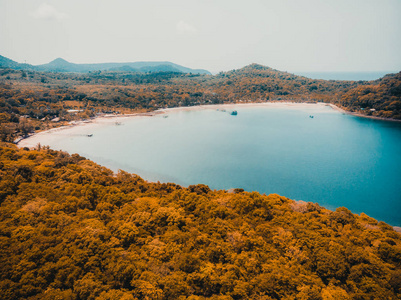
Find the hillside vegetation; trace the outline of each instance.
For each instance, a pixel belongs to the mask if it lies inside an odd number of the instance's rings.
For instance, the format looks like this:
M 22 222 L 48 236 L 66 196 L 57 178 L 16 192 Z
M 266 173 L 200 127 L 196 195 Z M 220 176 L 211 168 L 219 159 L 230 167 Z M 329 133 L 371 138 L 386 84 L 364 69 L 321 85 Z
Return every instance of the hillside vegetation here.
M 137 176 L 122 171 L 117 174 L 82 157 L 48 149 L 22 150 L 3 144 L 0 148 L 0 294 L 2 299 L 292 299 L 401 299 L 401 236 L 388 225 L 364 215 L 354 215 L 346 207 L 331 211 L 312 203 L 296 202 L 276 194 L 264 195 L 235 190 L 231 193 L 221 190 L 212 192 L 206 185 L 195 185 L 184 188 L 175 184 L 149 183 Z

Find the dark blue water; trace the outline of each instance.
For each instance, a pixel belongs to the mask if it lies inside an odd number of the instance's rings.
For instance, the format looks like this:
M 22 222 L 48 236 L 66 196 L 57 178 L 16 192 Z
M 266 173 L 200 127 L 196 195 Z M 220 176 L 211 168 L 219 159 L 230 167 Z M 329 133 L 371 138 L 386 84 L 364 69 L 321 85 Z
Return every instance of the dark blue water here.
M 361 81 L 359 80 L 366 81 L 375 80 L 381 78 L 387 74 L 393 73 L 397 73 L 397 71 L 385 71 L 381 72 L 295 72 L 296 75 L 304 76 L 313 79 L 333 80 L 352 81 Z
M 343 114 L 321 105 L 297 105 L 284 108 L 278 104 L 265 107 L 235 106 L 238 116 L 232 116 L 228 113 L 210 109 L 169 113 L 168 119 L 161 116 L 128 119 L 120 126 L 111 125 L 90 129 L 91 138 L 65 133 L 48 141 L 52 147 L 78 153 L 115 170 L 121 169 L 138 174 L 148 180 L 166 182 L 170 181 L 186 186 L 190 184 L 203 183 L 215 189 L 243 188 L 248 191 L 256 191 L 267 194 L 276 193 L 292 199 L 316 202 L 330 209 L 344 206 L 356 213 L 364 213 L 393 225 L 401 225 L 401 124 L 361 118 Z

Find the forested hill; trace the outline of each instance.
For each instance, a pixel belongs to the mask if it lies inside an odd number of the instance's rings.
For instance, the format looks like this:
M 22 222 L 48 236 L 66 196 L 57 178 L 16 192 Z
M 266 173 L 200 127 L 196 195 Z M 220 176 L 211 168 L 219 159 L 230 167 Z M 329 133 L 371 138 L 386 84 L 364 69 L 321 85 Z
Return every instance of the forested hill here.
M 396 119 L 401 120 L 401 72 L 394 74 L 389 74 L 380 79 L 373 81 L 354 81 L 316 80 L 280 71 L 267 67 L 256 64 L 252 64 L 241 69 L 219 74 L 212 81 L 211 86 L 216 87 L 220 90 L 220 94 L 233 101 L 237 101 L 241 99 L 247 99 L 263 101 L 276 100 L 294 100 L 310 102 L 323 102 L 335 104 L 349 111 L 364 115 Z
M 236 190 L 230 193 L 226 191 L 211 191 L 206 185 L 196 185 L 186 188 L 173 184 L 148 183 L 137 176 L 122 172 L 114 174 L 109 170 L 81 157 L 47 149 L 20 150 L 2 143 L 0 150 L 0 291 L 2 299 L 251 299 L 401 299 L 401 236 L 390 226 L 364 215 L 355 215 L 345 208 L 330 211 L 313 203 L 296 202 L 274 194 L 269 196 Z
M 348 91 L 341 97 L 340 105 L 353 110 L 361 112 L 361 108 L 365 111 L 364 113 L 375 115 L 377 111 L 381 117 L 401 120 L 401 72 L 394 74 L 390 74 L 378 80 L 371 82 L 366 85 L 362 85 Z
M 171 71 L 170 66 L 165 66 L 167 71 L 146 73 L 137 73 L 120 69 L 116 71 L 99 71 L 88 73 L 62 73 L 40 72 L 25 70 L 0 69 L 0 139 L 4 141 L 12 141 L 18 137 L 26 135 L 34 130 L 40 130 L 78 119 L 88 119 L 100 113 L 123 113 L 154 110 L 162 108 L 211 104 L 278 101 L 319 102 L 335 104 L 351 112 L 370 116 L 401 120 L 401 73 L 391 74 L 375 81 L 334 81 L 316 80 L 283 72 L 255 64 L 240 69 L 215 75 L 199 74 L 185 74 L 181 72 Z M 58 124 L 50 120 L 59 120 Z
M 336 81 L 316 80 L 273 69 L 272 68 L 256 64 L 252 64 L 240 69 L 217 74 L 214 78 L 210 80 L 211 85 L 218 88 L 220 93 L 233 100 L 257 100 L 261 101 L 272 100 L 287 100 L 308 101 L 315 102 L 319 101 L 326 102 L 334 102 L 339 100 L 345 91 L 348 91 L 358 86 L 368 84 L 367 82 L 344 81 Z

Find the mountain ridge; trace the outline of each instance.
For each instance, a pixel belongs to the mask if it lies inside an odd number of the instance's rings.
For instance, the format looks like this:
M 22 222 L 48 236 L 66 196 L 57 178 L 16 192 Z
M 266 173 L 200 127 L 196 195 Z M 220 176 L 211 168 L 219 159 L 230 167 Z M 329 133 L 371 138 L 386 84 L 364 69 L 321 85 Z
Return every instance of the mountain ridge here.
M 48 63 L 39 65 L 23 64 L 19 63 L 1 55 L 0 56 L 0 66 L 17 70 L 31 70 L 49 72 L 60 72 L 85 73 L 95 71 L 114 71 L 137 72 L 143 73 L 150 72 L 152 73 L 157 72 L 174 72 L 200 74 L 212 74 L 208 71 L 203 69 L 193 69 L 170 62 L 166 61 L 147 61 L 127 62 L 117 63 L 113 62 L 85 64 L 76 64 L 59 57 Z

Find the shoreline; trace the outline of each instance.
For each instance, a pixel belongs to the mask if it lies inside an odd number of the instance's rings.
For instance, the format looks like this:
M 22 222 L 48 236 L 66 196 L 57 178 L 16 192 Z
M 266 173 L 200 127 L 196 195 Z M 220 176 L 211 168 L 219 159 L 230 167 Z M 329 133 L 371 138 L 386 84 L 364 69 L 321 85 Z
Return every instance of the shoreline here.
M 372 116 L 362 114 L 348 111 L 334 104 L 322 102 L 313 102 L 313 103 L 289 101 L 271 101 L 267 102 L 234 103 L 222 104 L 212 104 L 192 106 L 178 107 L 158 109 L 154 111 L 119 115 L 100 115 L 88 120 L 72 121 L 69 124 L 54 128 L 37 132 L 20 139 L 15 143 L 18 148 L 28 147 L 29 148 L 34 148 L 40 143 L 39 139 L 49 134 L 67 129 L 88 127 L 88 125 L 98 125 L 103 124 L 118 123 L 128 118 L 139 117 L 149 117 L 169 113 L 173 113 L 181 111 L 193 111 L 207 109 L 218 109 L 222 108 L 226 109 L 229 108 L 234 109 L 239 106 L 246 107 L 255 107 L 260 106 L 264 107 L 268 106 L 283 107 L 292 107 L 299 106 L 304 107 L 312 105 L 327 106 L 331 107 L 332 109 L 342 113 L 358 117 L 391 122 L 401 122 L 401 120 Z
M 36 132 L 18 140 L 15 144 L 18 148 L 28 147 L 29 148 L 35 148 L 40 142 L 35 143 L 34 140 L 38 140 L 38 139 L 47 135 L 66 130 L 76 128 L 87 128 L 91 125 L 96 125 L 116 123 L 125 119 L 135 117 L 149 117 L 157 115 L 163 112 L 154 111 L 153 112 L 137 113 L 132 114 L 114 115 L 103 115 L 97 116 L 91 119 L 76 121 L 72 121 L 67 125 L 62 126 L 40 131 Z M 45 142 L 42 146 L 46 146 Z
M 39 139 L 43 138 L 47 135 L 69 129 L 76 128 L 89 128 L 89 125 L 93 125 L 97 126 L 101 125 L 105 125 L 113 123 L 118 123 L 128 118 L 149 117 L 153 117 L 153 116 L 182 111 L 192 111 L 208 109 L 231 108 L 233 109 L 239 106 L 248 107 L 267 106 L 284 107 L 299 106 L 322 105 L 326 106 L 326 103 L 315 103 L 293 102 L 272 101 L 272 102 L 255 103 L 257 102 L 249 103 L 240 103 L 218 104 L 199 105 L 195 106 L 178 107 L 158 109 L 154 111 L 138 113 L 115 115 L 116 114 L 108 115 L 106 114 L 97 116 L 92 119 L 76 121 L 72 121 L 67 125 L 62 126 L 46 130 L 36 132 L 18 140 L 15 144 L 18 148 L 28 147 L 29 148 L 34 148 L 39 144 L 45 147 L 46 143 L 40 143 Z
M 328 103 L 329 106 L 338 111 L 346 114 L 358 117 L 371 119 L 376 120 L 386 121 L 393 122 L 401 122 L 401 120 L 390 118 L 379 117 L 375 116 L 371 116 L 355 112 L 348 111 L 334 104 Z

